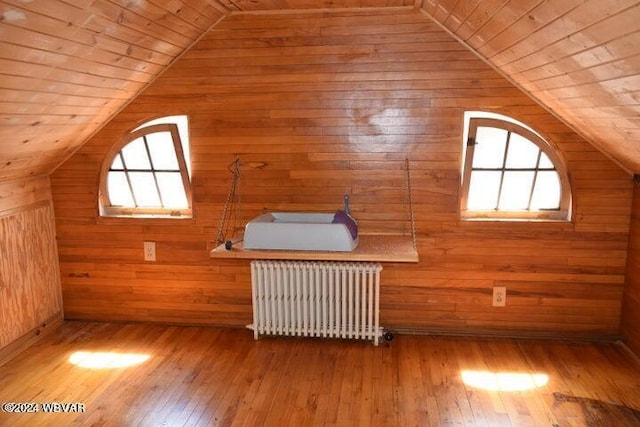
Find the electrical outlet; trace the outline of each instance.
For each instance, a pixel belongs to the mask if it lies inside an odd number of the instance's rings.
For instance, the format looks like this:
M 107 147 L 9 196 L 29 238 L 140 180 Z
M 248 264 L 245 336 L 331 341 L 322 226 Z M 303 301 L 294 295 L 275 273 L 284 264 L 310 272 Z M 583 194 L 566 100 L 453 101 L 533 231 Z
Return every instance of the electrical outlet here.
M 506 304 L 506 287 L 493 287 L 493 294 L 492 305 L 495 307 L 504 307 Z
M 152 241 L 145 241 L 144 244 L 144 260 L 147 261 L 156 261 L 156 243 Z

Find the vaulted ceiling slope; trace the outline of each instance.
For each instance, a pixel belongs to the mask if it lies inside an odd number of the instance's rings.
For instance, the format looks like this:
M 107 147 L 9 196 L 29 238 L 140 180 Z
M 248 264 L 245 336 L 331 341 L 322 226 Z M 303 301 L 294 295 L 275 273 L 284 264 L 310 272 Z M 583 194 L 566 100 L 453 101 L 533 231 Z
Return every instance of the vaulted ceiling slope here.
M 101 0 L 0 0 L 0 180 L 50 173 L 192 45 L 228 14 L 289 12 L 307 9 L 330 10 L 356 8 L 413 8 L 436 21 L 529 94 L 630 172 L 640 172 L 640 0 L 511 0 Z
M 50 173 L 141 90 L 228 12 L 222 5 L 207 0 L 37 0 L 0 0 L 0 179 Z
M 430 0 L 423 0 L 421 9 L 523 90 L 590 142 L 615 160 L 629 172 L 640 173 L 640 2 L 636 0 Z
M 414 0 L 216 0 L 230 11 L 237 12 L 266 11 L 276 11 L 320 9 L 326 9 L 331 10 L 335 9 L 364 8 L 382 8 L 412 6 L 420 4 Z

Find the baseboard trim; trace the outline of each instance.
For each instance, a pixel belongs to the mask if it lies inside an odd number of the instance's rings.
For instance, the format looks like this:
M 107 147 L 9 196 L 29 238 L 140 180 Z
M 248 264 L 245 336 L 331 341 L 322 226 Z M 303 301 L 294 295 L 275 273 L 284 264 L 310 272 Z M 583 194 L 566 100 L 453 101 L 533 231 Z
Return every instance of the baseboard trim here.
M 145 325 L 168 326 L 201 327 L 205 327 L 238 329 L 246 329 L 246 322 L 238 325 L 217 323 L 180 321 L 167 321 L 160 319 L 130 319 L 99 317 L 70 316 L 65 314 L 64 321 L 67 322 L 83 322 L 92 323 L 115 324 L 136 324 Z
M 629 356 L 631 358 L 640 366 L 640 355 L 636 354 L 632 349 L 628 347 L 624 341 L 620 340 L 615 343 L 624 350 Z
M 595 343 L 599 342 L 606 343 L 614 343 L 622 340 L 621 336 L 614 334 L 575 332 L 530 331 L 522 330 L 510 330 L 441 328 L 417 328 L 389 326 L 383 326 L 383 333 L 388 333 L 400 335 L 415 335 L 444 337 L 448 336 L 462 338 L 514 339 L 518 340 L 549 340 L 583 342 Z M 64 320 L 70 322 L 106 323 L 119 324 L 139 324 L 173 326 L 192 327 L 206 327 L 240 329 L 246 329 L 246 323 L 240 325 L 208 323 L 164 321 L 160 319 L 118 319 L 72 316 L 67 316 Z
M 620 341 L 621 337 L 617 335 L 613 335 L 586 333 L 559 333 L 544 331 L 499 330 L 485 329 L 425 329 L 419 328 L 385 327 L 383 331 L 393 333 L 411 335 L 435 336 L 444 337 L 448 336 L 457 337 L 483 338 L 524 339 L 553 340 L 572 341 L 595 342 L 616 342 Z
M 4 347 L 0 349 L 0 366 L 2 366 L 28 348 L 63 325 L 63 313 L 58 311 L 55 315 L 41 323 L 36 327 Z

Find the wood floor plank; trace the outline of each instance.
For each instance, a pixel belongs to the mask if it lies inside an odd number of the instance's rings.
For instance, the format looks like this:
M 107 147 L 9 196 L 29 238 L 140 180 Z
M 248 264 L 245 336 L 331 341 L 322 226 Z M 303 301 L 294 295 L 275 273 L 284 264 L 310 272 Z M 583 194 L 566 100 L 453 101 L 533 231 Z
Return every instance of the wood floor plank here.
M 640 426 L 640 364 L 621 344 L 402 335 L 378 347 L 357 341 L 267 337 L 254 342 L 251 332 L 243 329 L 78 322 L 67 322 L 0 368 L 0 402 L 35 402 L 40 405 L 37 413 L 0 412 L 0 425 L 23 426 L 74 425 L 111 426 L 127 425 L 146 426 L 406 426 Z M 84 362 L 90 361 L 90 353 L 109 355 L 111 367 L 88 368 L 70 363 L 70 356 L 84 351 Z M 74 413 L 45 413 L 42 402 L 82 403 L 86 411 Z M 128 367 L 113 367 L 121 358 L 148 355 L 147 361 Z M 526 386 L 529 379 L 547 376 L 532 388 Z

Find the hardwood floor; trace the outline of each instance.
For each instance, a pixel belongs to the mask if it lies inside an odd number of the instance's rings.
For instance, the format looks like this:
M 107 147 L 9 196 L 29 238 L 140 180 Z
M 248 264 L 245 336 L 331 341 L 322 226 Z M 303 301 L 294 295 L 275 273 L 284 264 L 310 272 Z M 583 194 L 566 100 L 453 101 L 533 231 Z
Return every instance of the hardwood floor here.
M 312 426 L 640 426 L 640 365 L 620 345 L 547 341 L 437 337 L 402 335 L 379 347 L 363 342 L 282 338 L 265 338 L 255 342 L 250 331 L 241 329 L 65 322 L 60 328 L 0 368 L 0 402 L 35 402 L 21 409 L 38 409 L 38 413 L 0 413 L 0 425 L 191 426 L 262 426 Z M 46 413 L 45 403 L 78 403 L 75 413 Z M 93 363 L 111 364 L 111 368 L 82 367 Z M 112 367 L 129 362 L 139 364 L 128 367 Z

